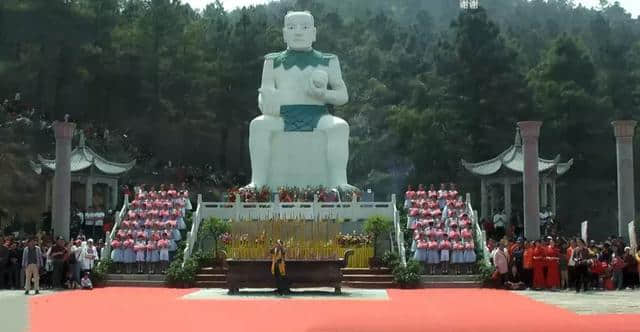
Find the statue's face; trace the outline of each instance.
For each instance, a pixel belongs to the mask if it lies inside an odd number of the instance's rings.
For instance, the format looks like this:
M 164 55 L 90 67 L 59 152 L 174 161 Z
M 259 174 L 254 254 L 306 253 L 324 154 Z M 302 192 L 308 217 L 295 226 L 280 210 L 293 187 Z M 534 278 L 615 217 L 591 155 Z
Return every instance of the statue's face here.
M 311 14 L 304 12 L 291 12 L 285 16 L 285 21 L 283 31 L 284 40 L 288 47 L 290 49 L 298 51 L 305 51 L 311 49 L 313 43 L 316 39 L 316 29 L 314 26 L 314 20 Z

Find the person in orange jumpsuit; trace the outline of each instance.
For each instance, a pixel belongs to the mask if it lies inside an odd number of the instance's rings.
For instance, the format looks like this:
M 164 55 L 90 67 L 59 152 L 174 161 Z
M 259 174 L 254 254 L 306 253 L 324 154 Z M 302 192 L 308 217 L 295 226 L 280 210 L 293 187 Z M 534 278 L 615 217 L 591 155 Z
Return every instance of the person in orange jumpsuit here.
M 532 242 L 526 240 L 525 247 L 523 257 L 523 282 L 530 288 L 532 287 L 533 267 L 533 257 L 534 249 Z
M 559 254 L 560 252 L 558 247 L 556 247 L 554 239 L 549 239 L 549 245 L 545 248 L 546 260 L 547 264 L 546 287 L 552 289 L 556 289 L 560 287 L 559 259 Z
M 546 251 L 541 242 L 538 239 L 535 243 L 535 246 L 533 250 L 533 289 L 544 289 L 546 286 L 544 271 L 546 264 Z

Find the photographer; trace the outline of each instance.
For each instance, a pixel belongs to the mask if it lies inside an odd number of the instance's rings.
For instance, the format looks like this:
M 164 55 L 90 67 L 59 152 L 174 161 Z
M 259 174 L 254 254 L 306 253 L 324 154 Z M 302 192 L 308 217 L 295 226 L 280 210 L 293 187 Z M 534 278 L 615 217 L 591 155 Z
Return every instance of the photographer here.
M 582 239 L 578 239 L 577 244 L 578 246 L 574 249 L 573 258 L 575 262 L 575 288 L 577 293 L 580 292 L 581 287 L 585 292 L 588 288 L 589 280 L 589 271 L 588 269 L 591 264 L 591 257 L 588 249 L 585 243 Z

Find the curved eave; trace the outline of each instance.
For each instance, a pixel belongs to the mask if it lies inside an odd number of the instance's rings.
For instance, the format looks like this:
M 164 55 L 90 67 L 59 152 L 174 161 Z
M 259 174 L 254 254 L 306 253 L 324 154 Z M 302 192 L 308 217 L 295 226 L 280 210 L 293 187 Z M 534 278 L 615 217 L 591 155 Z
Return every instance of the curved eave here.
M 524 169 L 524 156 L 520 147 L 511 146 L 498 156 L 486 161 L 475 163 L 470 163 L 464 160 L 461 160 L 462 165 L 472 174 L 480 176 L 488 176 L 497 175 L 503 172 L 508 172 L 523 173 Z M 553 159 L 548 159 L 538 158 L 538 169 L 540 173 L 551 171 L 556 172 L 558 176 L 567 172 L 573 164 L 573 158 L 565 163 L 560 163 L 560 156 L 558 155 Z
M 497 156 L 491 159 L 484 161 L 476 163 L 470 163 L 462 159 L 461 162 L 466 169 L 473 174 L 481 176 L 486 176 L 495 174 L 500 171 L 503 165 L 503 161 L 505 157 L 511 154 L 515 148 L 514 146 L 510 146 L 510 147 L 501 153 Z
M 106 174 L 115 175 L 121 174 L 130 170 L 135 166 L 136 160 L 126 163 L 122 163 L 112 162 L 107 160 L 85 145 L 83 151 L 87 159 L 91 158 L 92 162 L 95 167 L 101 171 Z
M 559 163 L 556 170 L 558 176 L 560 176 L 564 174 L 569 171 L 574 162 L 573 159 L 571 159 L 565 163 Z
M 71 172 L 78 172 L 89 168 L 93 166 L 105 174 L 110 175 L 119 175 L 132 169 L 136 165 L 136 160 L 126 163 L 118 163 L 109 161 L 104 158 L 88 147 L 85 146 L 74 149 L 71 154 L 71 162 L 70 164 Z M 55 171 L 56 165 L 55 160 L 45 158 L 38 154 L 38 160 L 40 164 L 40 174 L 42 171 L 42 166 L 52 171 Z

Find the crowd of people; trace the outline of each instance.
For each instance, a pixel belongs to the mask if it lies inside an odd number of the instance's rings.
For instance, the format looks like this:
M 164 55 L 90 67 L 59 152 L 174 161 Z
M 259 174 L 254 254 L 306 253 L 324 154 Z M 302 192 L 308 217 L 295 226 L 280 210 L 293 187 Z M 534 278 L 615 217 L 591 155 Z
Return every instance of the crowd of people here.
M 360 199 L 361 193 L 356 191 L 341 191 L 334 189 L 322 187 L 313 187 L 309 186 L 304 188 L 296 187 L 280 187 L 277 192 L 277 198 L 279 202 L 287 203 L 296 202 L 302 202 L 309 203 L 314 202 L 315 197 L 318 196 L 318 202 L 328 202 L 351 201 L 355 194 L 356 200 Z M 243 188 L 233 187 L 227 190 L 226 201 L 233 202 L 239 197 L 242 202 L 272 202 L 275 198 L 270 188 L 266 186 L 258 189 L 245 187 Z
M 487 246 L 491 254 L 491 261 L 496 269 L 494 277 L 499 286 L 511 289 L 519 289 L 550 290 L 573 289 L 577 292 L 591 290 L 611 290 L 634 289 L 640 285 L 640 251 L 635 252 L 618 237 L 611 237 L 606 241 L 598 243 L 592 240 L 588 244 L 580 238 L 568 239 L 547 237 L 542 240 L 532 241 L 525 241 L 522 237 L 514 241 L 505 238 L 497 242 L 489 239 Z
M 104 249 L 104 240 L 99 240 L 96 246 L 94 240 L 86 238 L 82 233 L 76 239 L 67 242 L 61 236 L 54 241 L 48 235 L 40 234 L 36 236 L 20 240 L 8 236 L 0 241 L 0 289 L 25 289 L 25 294 L 29 294 L 32 288 L 37 295 L 41 289 L 70 289 L 81 288 L 92 289 L 91 272 L 97 265 Z
M 476 258 L 472 221 L 467 210 L 467 205 L 458 191 L 455 184 L 451 183 L 448 188 L 444 182 L 437 191 L 432 183 L 427 191 L 421 183 L 415 191 L 410 185 L 405 194 L 405 202 L 404 207 L 407 211 L 407 228 L 413 231 L 413 239 L 411 249 L 414 253 L 413 259 L 426 264 L 428 273 L 433 274 L 440 273 L 448 275 L 450 264 L 456 274 L 466 273 L 473 274 Z
M 122 222 L 111 243 L 111 259 L 116 266 L 116 273 L 134 273 L 164 273 L 174 253 L 177 249 L 177 244 L 182 238 L 180 231 L 186 229 L 185 218 L 187 209 L 191 209 L 189 198 L 189 192 L 185 189 L 178 191 L 173 184 L 168 186 L 160 185 L 157 191 L 152 185 L 147 191 L 144 185 L 134 189 L 134 198 L 131 202 L 127 214 Z

